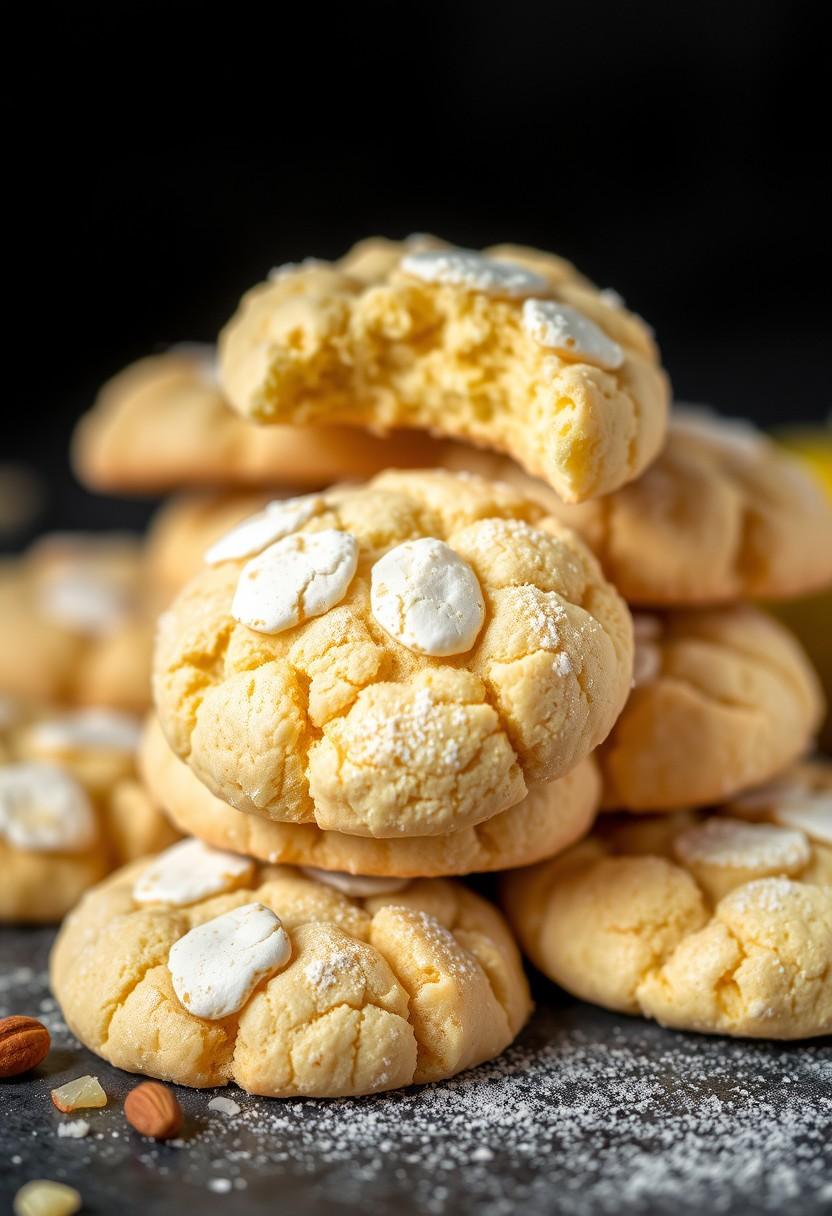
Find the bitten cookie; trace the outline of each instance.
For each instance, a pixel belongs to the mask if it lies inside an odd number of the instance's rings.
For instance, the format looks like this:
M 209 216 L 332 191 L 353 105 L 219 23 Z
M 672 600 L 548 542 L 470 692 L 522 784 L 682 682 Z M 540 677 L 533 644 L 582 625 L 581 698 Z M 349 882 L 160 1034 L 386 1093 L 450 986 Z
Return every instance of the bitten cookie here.
M 503 903 L 528 955 L 549 977 L 580 998 L 626 1013 L 640 1013 L 674 1028 L 751 1037 L 795 1039 L 832 1034 L 832 767 L 804 766 L 775 787 L 715 813 L 681 813 L 634 821 L 621 816 L 604 817 L 593 836 L 552 861 L 506 877 L 503 887 Z
M 142 564 L 139 543 L 123 535 L 55 534 L 37 542 L 22 559 L 7 559 L 0 568 L 0 690 L 33 701 L 83 705 L 104 705 L 138 714 L 149 706 L 153 622 L 143 603 Z
M 264 430 L 241 419 L 226 402 L 215 375 L 212 346 L 183 345 L 133 363 L 104 385 L 91 411 L 80 420 L 73 438 L 72 457 L 77 478 L 94 491 L 117 493 L 163 493 L 201 486 L 253 486 L 279 484 L 300 488 L 319 487 L 344 478 L 366 478 L 389 466 L 416 467 L 435 465 L 434 444 L 427 435 L 412 433 L 381 437 L 349 428 L 276 426 Z
M 712 804 L 769 779 L 808 751 L 822 718 L 823 698 L 817 678 L 798 642 L 770 616 L 752 607 L 656 615 L 637 614 L 634 619 L 636 641 L 634 687 L 623 713 L 598 754 L 604 781 L 604 805 L 609 808 L 644 811 Z
M 380 885 L 378 893 L 317 881 L 290 867 L 265 867 L 188 840 L 156 861 L 130 866 L 87 895 L 62 928 L 51 957 L 52 986 L 69 1026 L 85 1046 L 120 1068 L 199 1088 L 235 1082 L 250 1092 L 273 1097 L 358 1095 L 443 1079 L 499 1054 L 514 1038 L 530 1013 L 530 998 L 518 951 L 498 910 L 460 885 L 438 879 Z
M 314 867 L 359 876 L 433 877 L 458 876 L 477 871 L 491 871 L 528 865 L 556 854 L 582 838 L 592 826 L 600 798 L 600 780 L 593 759 L 587 758 L 559 780 L 534 787 L 522 802 L 483 823 L 442 836 L 381 840 L 321 830 L 314 824 L 280 823 L 237 811 L 215 797 L 173 753 L 154 719 L 146 726 L 140 751 L 140 771 L 151 796 L 183 834 L 194 835 L 211 846 L 270 862 Z
M 82 710 L 54 716 L 30 716 L 6 699 L 0 743 L 0 922 L 51 922 L 61 919 L 84 892 L 117 866 L 168 846 L 178 835 L 139 787 L 135 771 L 135 751 L 139 730 L 138 722 L 126 715 L 104 710 Z
M 244 416 L 265 423 L 342 424 L 380 429 L 415 427 L 503 451 L 552 486 L 565 501 L 579 501 L 606 493 L 635 478 L 658 453 L 665 435 L 669 390 L 647 327 L 606 293 L 599 293 L 562 258 L 506 245 L 480 253 L 450 247 L 415 250 L 402 245 L 397 260 L 370 282 L 349 272 L 349 264 L 306 263 L 273 271 L 268 281 L 249 292 L 220 338 L 220 377 L 232 405 Z
M 717 604 L 747 598 L 781 599 L 801 595 L 832 583 L 832 502 L 806 468 L 750 424 L 718 417 L 708 411 L 677 408 L 671 417 L 667 444 L 657 460 L 635 481 L 603 499 L 566 506 L 546 484 L 530 477 L 513 462 L 459 445 L 446 445 L 439 463 L 453 469 L 466 469 L 513 485 L 577 531 L 596 553 L 606 574 L 628 602 L 638 605 L 676 607 Z
M 154 682 L 160 721 L 170 744 L 217 796 L 239 810 L 351 834 L 384 837 L 443 835 L 482 822 L 522 800 L 528 785 L 563 776 L 607 736 L 627 696 L 632 668 L 631 620 L 625 606 L 581 541 L 527 498 L 476 478 L 437 473 L 385 473 L 366 486 L 278 502 L 236 528 L 208 551 L 206 569 L 185 588 L 159 623 Z

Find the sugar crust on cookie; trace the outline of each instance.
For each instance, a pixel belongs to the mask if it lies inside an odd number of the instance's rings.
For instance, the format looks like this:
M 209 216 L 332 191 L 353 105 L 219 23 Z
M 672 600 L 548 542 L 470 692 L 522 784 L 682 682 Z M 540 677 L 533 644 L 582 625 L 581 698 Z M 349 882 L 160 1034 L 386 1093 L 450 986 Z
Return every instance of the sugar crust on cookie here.
M 160 720 L 171 745 L 215 795 L 242 811 L 353 834 L 387 838 L 441 835 L 482 822 L 521 800 L 529 785 L 563 775 L 605 737 L 620 710 L 631 677 L 632 643 L 629 614 L 584 547 L 527 499 L 477 478 L 427 473 L 386 473 L 364 487 L 336 489 L 324 495 L 325 507 L 277 545 L 336 531 L 358 541 L 358 570 L 339 602 L 322 615 L 268 636 L 235 621 L 231 609 L 242 570 L 240 561 L 206 568 L 188 585 L 160 621 L 155 666 L 155 694 Z M 370 585 L 375 564 L 400 543 L 427 537 L 447 543 L 475 574 L 485 602 L 486 620 L 468 651 L 445 658 L 418 654 L 389 634 L 372 615 Z
M 716 815 L 681 813 L 635 820 L 620 816 L 602 822 L 590 837 L 554 860 L 506 877 L 502 902 L 529 956 L 547 975 L 579 997 L 623 1012 L 640 1013 L 669 1026 L 703 1032 L 780 1039 L 798 1039 L 832 1033 L 832 847 L 795 829 L 778 827 L 776 801 L 745 808 L 747 823 L 737 825 L 735 803 Z M 832 791 L 832 767 L 819 763 L 796 770 L 807 798 L 827 799 Z
M 260 867 L 248 886 L 185 908 L 136 905 L 132 892 L 147 863 L 137 863 L 113 876 L 86 897 L 63 925 L 51 958 L 52 985 L 72 1032 L 90 1049 L 120 1068 L 202 1088 L 234 1081 L 250 1092 L 279 1097 L 360 1095 L 442 1079 L 499 1054 L 515 1036 L 530 1013 L 530 999 L 517 948 L 498 910 L 460 885 L 442 880 L 417 880 L 395 894 L 352 898 L 289 867 Z M 211 1017 L 196 1017 L 178 997 L 169 965 L 171 951 L 192 933 L 255 903 L 278 917 L 292 954 L 276 968 L 272 954 L 265 977 L 246 991 L 250 971 L 237 983 L 216 987 L 198 958 L 195 963 L 210 985 L 205 1006 Z

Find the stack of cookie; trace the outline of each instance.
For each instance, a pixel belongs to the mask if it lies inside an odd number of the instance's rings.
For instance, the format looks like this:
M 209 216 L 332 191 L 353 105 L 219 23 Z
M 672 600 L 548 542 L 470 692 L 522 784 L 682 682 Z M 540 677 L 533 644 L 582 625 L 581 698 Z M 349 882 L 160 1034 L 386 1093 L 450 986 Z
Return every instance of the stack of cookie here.
M 190 838 L 153 861 L 129 866 L 86 897 L 64 927 L 52 958 L 55 990 L 74 1033 L 117 1066 L 190 1085 L 238 1084 L 273 1096 L 358 1094 L 447 1077 L 504 1049 L 531 1007 L 515 943 L 497 909 L 454 879 L 475 871 L 516 871 L 502 881 L 505 909 L 522 943 L 543 971 L 584 998 L 695 1029 L 790 1038 L 832 1030 L 832 848 L 827 770 L 793 766 L 811 749 L 823 701 L 807 657 L 783 628 L 745 599 L 796 595 L 832 580 L 831 506 L 800 468 L 754 431 L 687 410 L 669 417 L 668 385 L 648 326 L 558 258 L 508 245 L 477 254 L 423 238 L 401 245 L 367 241 L 338 262 L 281 268 L 247 296 L 220 339 L 218 369 L 189 347 L 131 368 L 109 387 L 79 431 L 75 461 L 87 479 L 106 489 L 214 486 L 214 494 L 173 502 L 156 526 L 149 559 L 162 612 L 154 660 L 155 718 L 146 726 L 140 760 L 147 793 Z

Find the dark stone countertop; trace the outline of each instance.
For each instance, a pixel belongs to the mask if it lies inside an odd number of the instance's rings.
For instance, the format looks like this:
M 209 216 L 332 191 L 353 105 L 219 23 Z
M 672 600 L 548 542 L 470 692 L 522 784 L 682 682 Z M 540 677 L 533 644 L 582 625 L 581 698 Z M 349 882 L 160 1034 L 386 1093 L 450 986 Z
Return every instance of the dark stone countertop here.
M 68 1032 L 47 989 L 46 963 L 52 931 L 2 929 L 0 933 L 0 1014 L 25 1013 L 44 1019 L 53 1035 L 53 1050 L 42 1068 L 28 1078 L 0 1081 L 0 1210 L 11 1210 L 11 1198 L 23 1181 L 40 1176 L 65 1181 L 82 1192 L 85 1212 L 147 1215 L 284 1212 L 296 1216 L 359 1212 L 368 1216 L 467 1213 L 586 1216 L 605 1213 L 677 1216 L 705 1211 L 736 1216 L 773 1211 L 780 1216 L 813 1216 L 832 1211 L 832 1053 L 829 1039 L 799 1046 L 745 1042 L 674 1033 L 636 1019 L 615 1016 L 562 996 L 540 980 L 537 1013 L 516 1044 L 498 1060 L 443 1084 L 367 1099 L 270 1101 L 251 1097 L 233 1087 L 222 1091 L 177 1090 L 187 1117 L 181 1141 L 161 1146 L 138 1136 L 123 1120 L 122 1099 L 135 1080 L 82 1050 Z M 98 1076 L 109 1096 L 108 1108 L 64 1117 L 50 1104 L 50 1089 L 88 1071 Z M 90 1127 L 84 1139 L 58 1137 L 58 1127 L 83 1117 Z M 232 1099 L 241 1108 L 228 1114 L 208 1107 L 218 1094 Z

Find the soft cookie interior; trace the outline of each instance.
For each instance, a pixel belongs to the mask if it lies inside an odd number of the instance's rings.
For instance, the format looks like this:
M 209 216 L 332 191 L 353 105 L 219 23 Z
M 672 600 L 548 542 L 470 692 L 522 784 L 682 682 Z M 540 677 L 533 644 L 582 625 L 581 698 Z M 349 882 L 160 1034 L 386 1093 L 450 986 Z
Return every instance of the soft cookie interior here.
M 220 338 L 220 375 L 231 402 L 241 413 L 261 421 L 284 423 L 343 423 L 373 428 L 416 427 L 501 450 L 515 457 L 529 472 L 543 477 L 566 501 L 578 501 L 611 491 L 636 476 L 658 452 L 664 436 L 669 392 L 649 335 L 642 323 L 587 285 L 566 262 L 546 255 L 502 249 L 486 257 L 453 249 L 410 252 L 402 246 L 398 263 L 370 283 L 345 269 L 320 263 L 287 268 L 250 293 Z

